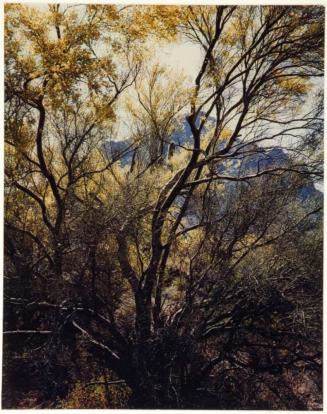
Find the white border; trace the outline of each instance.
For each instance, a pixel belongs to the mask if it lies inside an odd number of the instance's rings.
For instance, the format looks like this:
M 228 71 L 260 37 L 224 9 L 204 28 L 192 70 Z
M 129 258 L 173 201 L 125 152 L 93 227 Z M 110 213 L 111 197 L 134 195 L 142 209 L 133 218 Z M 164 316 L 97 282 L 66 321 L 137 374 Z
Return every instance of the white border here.
M 180 0 L 176 1 L 158 0 L 154 1 L 144 0 L 135 0 L 131 1 L 125 0 L 116 1 L 92 0 L 77 1 L 79 0 L 62 1 L 48 0 L 50 1 L 38 0 L 12 0 L 5 3 L 28 4 L 50 4 L 54 3 L 71 4 L 128 4 L 139 5 L 143 4 L 166 5 L 184 5 L 195 4 L 208 5 L 219 4 L 218 0 L 214 1 L 210 0 Z M 0 217 L 3 218 L 4 193 L 3 185 L 4 181 L 4 108 L 3 104 L 4 100 L 4 31 L 3 24 L 0 24 L 0 48 L 1 52 L 0 89 L 1 93 L 0 110 L 1 123 L 0 162 Z M 217 411 L 231 413 L 277 413 L 303 413 L 303 411 L 290 411 L 280 410 L 276 411 L 260 410 L 173 410 L 116 410 L 104 409 L 99 412 L 108 413 L 114 411 L 124 414 L 127 413 L 147 413 L 154 411 L 159 414 L 170 412 L 182 412 L 186 414 L 192 414 L 205 411 L 212 412 Z M 244 0 L 225 0 L 221 2 L 224 5 L 301 5 L 305 6 L 312 5 L 316 5 L 327 6 L 327 0 L 317 0 L 313 1 L 307 0 L 287 0 L 286 2 L 282 0 L 254 0 L 250 1 Z M 325 275 L 327 266 L 326 243 L 325 239 L 327 227 L 326 217 L 324 214 L 324 259 L 323 264 L 324 268 L 323 293 L 323 332 L 324 354 L 325 356 L 327 339 L 327 326 L 326 319 L 327 311 L 325 281 Z M 2 368 L 2 337 L 3 305 L 3 276 L 0 283 L 0 321 L 1 325 L 0 330 L 0 363 Z M 16 409 L 2 410 L 5 414 L 14 412 L 23 413 L 31 412 L 36 413 L 53 413 L 55 410 L 47 409 L 34 409 L 30 410 Z M 4 242 L 3 237 L 4 219 L 1 220 L 0 243 L 0 275 L 3 275 L 3 250 Z M 326 378 L 327 369 L 324 357 L 323 374 L 323 405 L 327 413 L 326 400 L 327 389 Z M 64 409 L 58 411 L 65 413 L 73 412 L 76 413 L 84 413 L 91 410 L 85 409 L 78 409 L 70 410 Z M 4 6 L 5 2 L 1 1 L 0 16 L 0 22 L 4 22 Z M 325 185 L 324 186 L 324 206 L 327 206 L 327 197 Z M 324 158 L 324 171 L 327 171 L 327 157 Z M 327 94 L 325 91 L 324 97 L 325 109 L 327 106 Z M 327 91 L 327 81 L 325 75 L 324 82 L 324 90 Z M 327 43 L 325 34 L 325 56 L 327 56 Z M 325 132 L 327 127 L 327 121 L 325 116 L 324 122 Z M 324 143 L 324 150 L 327 151 L 327 143 L 325 138 Z M 0 393 L 2 390 L 2 375 L 0 381 Z M 325 32 L 326 30 L 326 11 L 325 9 Z M 312 412 L 326 412 L 324 411 L 309 411 Z

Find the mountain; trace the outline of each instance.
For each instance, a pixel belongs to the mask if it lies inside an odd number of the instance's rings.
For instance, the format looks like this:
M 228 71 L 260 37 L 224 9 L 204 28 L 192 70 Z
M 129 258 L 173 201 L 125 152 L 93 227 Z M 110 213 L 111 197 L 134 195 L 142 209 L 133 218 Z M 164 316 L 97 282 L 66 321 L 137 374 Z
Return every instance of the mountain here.
M 270 168 L 286 166 L 290 158 L 283 149 L 276 147 L 268 149 L 254 144 L 245 148 L 248 155 L 242 154 L 238 157 L 233 158 L 220 161 L 217 166 L 217 173 L 234 177 L 253 174 Z M 120 158 L 122 166 L 130 165 L 132 161 L 133 151 L 128 149 L 132 146 L 132 140 L 128 139 L 123 141 L 117 141 L 111 140 L 106 142 L 104 146 L 104 150 L 108 156 L 113 157 L 123 154 Z M 177 145 L 184 145 L 192 142 L 192 135 L 190 127 L 186 119 L 183 124 L 183 128 L 172 135 L 171 140 L 176 146 L 175 151 L 182 151 Z M 301 201 L 306 203 L 313 198 L 317 197 L 322 200 L 323 196 L 322 192 L 315 188 L 314 183 L 310 181 L 299 190 L 298 196 Z M 164 157 L 167 157 L 169 144 L 164 144 Z M 229 188 L 233 187 L 232 181 Z M 239 140 L 236 144 L 240 143 Z
M 117 157 L 120 158 L 122 166 L 128 165 L 131 163 L 133 155 L 133 151 L 128 149 L 132 146 L 132 141 L 128 139 L 127 140 L 121 141 L 116 141 L 112 140 L 108 141 L 104 144 L 104 150 L 106 154 L 109 158 L 113 158 Z M 122 154 L 122 156 L 119 155 Z

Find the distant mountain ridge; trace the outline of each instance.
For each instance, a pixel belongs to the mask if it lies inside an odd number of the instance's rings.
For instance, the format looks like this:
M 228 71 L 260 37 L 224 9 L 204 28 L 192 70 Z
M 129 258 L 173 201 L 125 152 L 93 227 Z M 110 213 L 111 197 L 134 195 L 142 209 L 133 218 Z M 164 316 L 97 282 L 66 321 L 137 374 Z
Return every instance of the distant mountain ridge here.
M 289 157 L 283 149 L 276 147 L 269 149 L 256 145 L 252 145 L 252 152 L 248 155 L 244 155 L 240 154 L 240 158 L 235 157 L 219 163 L 217 167 L 217 173 L 234 177 L 247 175 L 262 171 L 266 169 L 285 166 L 289 162 Z M 129 139 L 122 141 L 107 141 L 104 147 L 106 154 L 111 157 L 122 155 L 120 159 L 122 166 L 126 166 L 131 164 L 133 155 L 133 151 L 129 149 L 133 142 Z M 178 146 L 188 144 L 192 142 L 192 135 L 190 127 L 186 120 L 183 125 L 183 129 L 174 133 L 171 138 L 171 142 L 176 145 L 175 151 L 182 151 Z M 324 198 L 322 192 L 315 188 L 314 184 L 310 183 L 299 190 L 299 198 L 304 202 L 314 197 Z M 167 158 L 169 143 L 164 144 L 164 157 Z

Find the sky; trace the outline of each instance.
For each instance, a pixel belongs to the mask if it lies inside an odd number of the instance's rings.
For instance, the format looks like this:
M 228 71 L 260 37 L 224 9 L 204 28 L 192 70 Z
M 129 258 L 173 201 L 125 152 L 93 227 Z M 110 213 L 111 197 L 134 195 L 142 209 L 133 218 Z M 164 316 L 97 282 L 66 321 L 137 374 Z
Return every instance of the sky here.
M 189 41 L 187 42 L 183 41 L 183 42 L 166 43 L 156 44 L 154 50 L 154 54 L 153 61 L 165 66 L 172 68 L 175 74 L 183 73 L 187 76 L 187 80 L 190 84 L 190 86 L 194 84 L 194 80 L 198 74 L 202 61 L 201 49 L 197 45 L 193 44 Z M 124 140 L 125 132 L 128 128 L 128 120 L 124 115 L 120 109 L 119 117 L 121 121 L 116 134 L 115 140 Z M 48 11 L 48 5 L 46 2 L 42 3 L 38 2 L 25 3 L 31 7 L 36 8 L 44 12 Z M 71 3 L 60 3 L 64 7 Z M 124 91 L 128 94 L 131 91 Z M 80 3 L 80 5 L 88 3 Z
M 171 67 L 173 76 L 182 72 L 187 76 L 190 86 L 194 84 L 194 80 L 199 71 L 203 58 L 200 47 L 184 40 L 183 42 L 166 43 L 156 43 L 153 49 L 155 53 L 153 57 L 153 62 L 157 62 L 161 65 Z M 114 140 L 124 140 L 130 129 L 130 121 L 122 108 L 119 108 L 119 117 L 121 121 L 115 132 Z M 44 3 L 27 3 L 29 6 L 37 8 L 43 11 L 48 10 L 48 5 L 45 1 Z M 310 105 L 310 100 L 312 103 L 312 96 L 303 104 L 303 110 L 306 111 Z M 315 86 L 321 87 L 322 79 L 320 79 Z M 133 93 L 132 91 L 126 90 L 125 94 Z M 68 4 L 61 3 L 63 6 Z M 268 145 L 272 145 L 271 141 Z
M 167 65 L 177 69 L 179 71 L 183 70 L 187 76 L 190 76 L 193 80 L 196 75 L 198 70 L 201 63 L 201 54 L 199 48 L 193 44 L 183 42 L 185 43 L 175 43 L 167 45 L 161 45 L 157 52 L 158 60 Z M 48 11 L 48 5 L 46 2 L 42 3 L 37 2 L 33 3 L 27 3 L 30 7 L 34 7 L 44 11 Z M 68 4 L 60 3 L 64 6 Z
M 157 48 L 154 48 L 155 54 L 153 57 L 153 62 L 156 62 L 164 66 L 168 66 L 172 71 L 172 75 L 184 73 L 187 77 L 187 82 L 192 86 L 194 85 L 194 81 L 201 66 L 202 60 L 201 51 L 199 47 L 189 42 L 185 43 L 180 42 L 180 43 L 175 42 L 168 44 L 157 44 Z M 123 109 L 118 109 L 120 122 L 115 134 L 114 140 L 120 141 L 125 139 L 126 134 L 130 129 L 129 119 L 127 115 L 125 116 Z M 126 94 L 133 94 L 133 90 L 129 89 L 124 92 Z
M 166 45 L 160 49 L 157 54 L 160 61 L 161 59 L 167 65 L 177 69 L 177 71 L 184 71 L 186 75 L 190 76 L 191 80 L 195 78 L 199 70 L 201 63 L 201 53 L 199 47 L 190 43 L 177 43 Z

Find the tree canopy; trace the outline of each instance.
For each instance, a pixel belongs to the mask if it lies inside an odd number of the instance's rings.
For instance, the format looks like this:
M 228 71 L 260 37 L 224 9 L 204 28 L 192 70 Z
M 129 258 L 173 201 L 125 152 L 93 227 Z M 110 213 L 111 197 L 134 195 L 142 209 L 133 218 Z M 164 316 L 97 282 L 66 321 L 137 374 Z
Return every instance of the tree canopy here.
M 322 193 L 317 190 L 322 179 L 324 12 L 321 6 L 126 6 L 107 4 L 30 6 L 18 4 L 5 5 L 5 246 L 3 407 L 112 408 L 320 409 L 321 405 L 322 324 Z M 155 58 L 158 46 L 190 43 L 201 52 L 201 62 L 192 82 L 185 74 Z

